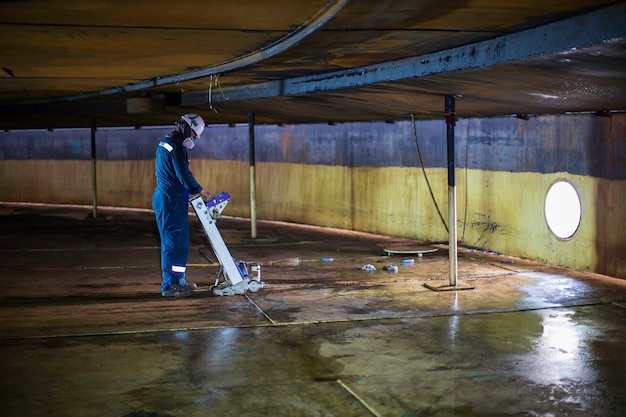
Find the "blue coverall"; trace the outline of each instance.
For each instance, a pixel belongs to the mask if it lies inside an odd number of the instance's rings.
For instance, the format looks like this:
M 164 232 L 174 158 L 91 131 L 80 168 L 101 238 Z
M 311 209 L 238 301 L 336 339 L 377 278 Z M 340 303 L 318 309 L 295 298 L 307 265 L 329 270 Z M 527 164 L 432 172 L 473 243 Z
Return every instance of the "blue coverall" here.
M 162 291 L 166 290 L 173 284 L 185 285 L 185 273 L 189 249 L 189 235 L 188 202 L 190 194 L 198 194 L 202 189 L 189 169 L 189 163 L 187 150 L 182 144 L 183 138 L 176 131 L 163 138 L 157 147 L 156 154 L 156 168 L 155 172 L 157 184 L 152 200 L 153 207 L 161 240 Z

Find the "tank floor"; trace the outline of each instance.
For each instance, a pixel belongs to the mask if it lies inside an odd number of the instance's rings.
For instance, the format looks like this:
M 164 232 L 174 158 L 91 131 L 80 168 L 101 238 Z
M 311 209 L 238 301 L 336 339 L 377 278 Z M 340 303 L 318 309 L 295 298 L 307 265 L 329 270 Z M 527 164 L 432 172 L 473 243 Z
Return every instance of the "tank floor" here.
M 449 291 L 432 290 L 449 284 L 447 247 L 423 256 L 385 256 L 384 248 L 419 243 L 404 239 L 271 222 L 258 222 L 258 238 L 251 240 L 248 220 L 224 217 L 218 225 L 234 259 L 275 264 L 261 268 L 261 279 L 270 285 L 258 291 L 230 297 L 214 297 L 208 289 L 218 275 L 214 257 L 196 218 L 190 216 L 191 246 L 187 278 L 200 286 L 190 299 L 161 298 L 158 235 L 152 212 L 100 209 L 97 218 L 90 218 L 90 208 L 1 204 L 0 211 L 0 408 L 3 416 L 131 416 L 135 417 L 254 416 L 585 416 L 626 416 L 626 281 L 462 248 L 458 254 L 459 286 Z M 382 270 L 385 265 L 397 265 L 398 273 Z M 376 266 L 375 272 L 360 269 L 366 263 Z M 411 257 L 413 264 L 401 263 Z

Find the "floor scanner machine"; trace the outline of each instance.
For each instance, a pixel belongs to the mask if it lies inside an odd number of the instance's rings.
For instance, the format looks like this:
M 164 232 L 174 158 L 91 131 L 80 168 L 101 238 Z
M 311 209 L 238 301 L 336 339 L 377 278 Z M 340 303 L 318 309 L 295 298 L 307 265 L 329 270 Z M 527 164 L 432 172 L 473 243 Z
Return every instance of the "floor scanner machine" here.
M 247 291 L 256 292 L 269 284 L 260 281 L 260 266 L 243 262 L 237 262 L 231 255 L 218 229 L 216 224 L 230 199 L 230 193 L 222 192 L 213 196 L 205 202 L 200 195 L 190 199 L 190 203 L 202 225 L 204 231 L 219 262 L 220 266 L 216 281 L 209 288 L 214 295 L 227 296 L 243 294 Z M 250 265 L 253 271 L 247 271 Z

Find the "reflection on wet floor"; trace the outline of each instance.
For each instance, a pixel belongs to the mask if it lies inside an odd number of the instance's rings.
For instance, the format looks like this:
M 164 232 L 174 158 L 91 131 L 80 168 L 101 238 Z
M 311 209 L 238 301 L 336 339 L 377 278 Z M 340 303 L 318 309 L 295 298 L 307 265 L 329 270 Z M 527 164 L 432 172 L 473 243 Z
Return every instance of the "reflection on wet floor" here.
M 261 234 L 275 239 L 255 243 L 245 239 L 248 222 L 224 217 L 219 227 L 236 258 L 261 262 L 299 257 L 298 265 L 262 267 L 263 278 L 271 286 L 245 296 L 215 297 L 207 290 L 218 270 L 206 258 L 206 245 L 200 232 L 193 234 L 190 261 L 189 276 L 201 286 L 191 299 L 173 300 L 160 298 L 158 243 L 151 213 L 111 211 L 102 219 L 87 219 L 87 209 L 7 206 L 0 211 L 0 267 L 2 283 L 0 313 L 0 375 L 0 408 L 6 416 L 310 416 L 619 416 L 626 414 L 626 362 L 622 352 L 626 337 L 626 282 L 487 253 L 464 250 L 459 254 L 459 277 L 476 288 L 468 291 L 430 291 L 423 283 L 445 281 L 448 265 L 445 248 L 404 265 L 401 257 L 384 255 L 383 246 L 415 243 L 408 240 L 269 222 L 260 223 Z M 397 273 L 382 269 L 391 263 L 398 266 Z M 376 266 L 375 272 L 360 269 L 366 263 Z M 332 256 L 333 262 L 319 261 Z

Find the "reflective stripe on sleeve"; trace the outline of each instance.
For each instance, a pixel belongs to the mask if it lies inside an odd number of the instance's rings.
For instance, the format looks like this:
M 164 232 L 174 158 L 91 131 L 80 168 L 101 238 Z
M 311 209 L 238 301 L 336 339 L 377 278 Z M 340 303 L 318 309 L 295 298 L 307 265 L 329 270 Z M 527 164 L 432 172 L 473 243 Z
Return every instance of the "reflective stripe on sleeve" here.
M 172 145 L 169 144 L 164 142 L 160 142 L 159 145 L 160 146 L 164 148 L 169 152 L 171 152 L 173 149 Z

